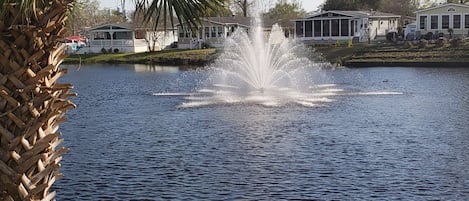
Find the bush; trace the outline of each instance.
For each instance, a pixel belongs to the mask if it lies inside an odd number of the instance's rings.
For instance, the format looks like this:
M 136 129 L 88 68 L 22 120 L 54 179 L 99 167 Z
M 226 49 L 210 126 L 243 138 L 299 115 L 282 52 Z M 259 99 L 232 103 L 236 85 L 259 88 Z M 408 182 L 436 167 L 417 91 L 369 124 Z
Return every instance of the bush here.
M 451 47 L 459 47 L 462 42 L 463 41 L 459 38 L 455 38 L 457 39 L 451 39 L 449 42 Z
M 106 54 L 107 52 L 108 51 L 104 48 L 102 48 L 101 51 L 101 53 Z
M 112 51 L 115 53 L 119 53 L 119 49 L 116 48 Z
M 404 44 L 404 48 L 407 48 L 408 49 L 413 47 L 414 46 L 412 41 L 406 41 Z
M 439 48 L 444 47 L 447 43 L 448 45 L 448 39 L 444 37 L 440 37 L 440 38 L 436 40 L 435 45 L 435 46 Z
M 424 39 L 423 39 L 421 40 L 420 40 L 418 45 L 420 49 L 421 48 L 427 48 L 429 43 L 428 40 Z
M 432 40 L 433 38 L 433 33 L 431 32 L 427 32 L 424 36 L 423 34 L 423 39 L 428 40 Z

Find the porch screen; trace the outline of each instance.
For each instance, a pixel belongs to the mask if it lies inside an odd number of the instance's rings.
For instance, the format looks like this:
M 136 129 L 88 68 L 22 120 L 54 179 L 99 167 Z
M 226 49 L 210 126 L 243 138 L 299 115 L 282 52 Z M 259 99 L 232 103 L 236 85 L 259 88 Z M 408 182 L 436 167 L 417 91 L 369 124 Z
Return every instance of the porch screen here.
M 310 19 L 309 21 L 305 21 L 305 37 L 312 37 L 313 32 L 312 27 L 313 29 L 312 25 L 312 21 Z
M 314 20 L 314 37 L 321 37 L 321 21 L 319 20 Z
M 347 19 L 342 19 L 341 22 L 341 36 L 348 36 L 349 32 L 349 20 Z
M 303 25 L 303 21 L 296 21 L 296 35 L 299 37 L 303 37 L 303 31 L 304 33 Z
M 331 30 L 332 34 L 330 35 L 335 36 L 339 36 L 339 19 L 335 19 L 331 20 Z
M 323 37 L 330 37 L 330 20 L 323 20 Z

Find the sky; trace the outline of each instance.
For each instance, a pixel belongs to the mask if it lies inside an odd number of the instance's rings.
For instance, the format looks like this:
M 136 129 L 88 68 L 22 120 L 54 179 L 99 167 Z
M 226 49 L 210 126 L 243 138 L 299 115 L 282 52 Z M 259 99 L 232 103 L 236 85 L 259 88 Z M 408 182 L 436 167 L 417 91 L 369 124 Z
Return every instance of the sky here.
M 318 9 L 318 6 L 322 4 L 325 1 L 323 0 L 299 0 L 299 1 L 304 9 L 308 12 L 314 11 Z M 120 7 L 121 3 L 121 0 L 100 0 L 100 4 L 101 8 L 115 8 Z M 125 6 L 126 10 L 133 10 L 133 6 L 131 6 L 132 2 L 132 0 L 125 0 L 126 4 Z M 275 0 L 272 2 L 276 2 Z M 269 0 L 271 1 L 273 0 Z

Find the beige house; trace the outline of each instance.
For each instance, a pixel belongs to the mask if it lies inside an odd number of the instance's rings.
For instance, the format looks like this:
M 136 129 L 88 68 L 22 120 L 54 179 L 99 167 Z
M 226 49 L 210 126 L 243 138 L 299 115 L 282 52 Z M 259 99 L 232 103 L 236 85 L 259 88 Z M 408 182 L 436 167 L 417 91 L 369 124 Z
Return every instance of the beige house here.
M 449 34 L 449 30 L 453 30 L 453 35 L 457 37 L 467 36 L 469 29 L 469 5 L 462 4 L 456 3 L 446 3 L 448 4 L 443 4 L 433 7 L 417 11 L 416 14 L 416 19 L 417 29 L 421 34 L 425 34 L 431 32 L 434 34 L 440 33 Z
M 397 32 L 400 16 L 392 14 L 375 11 L 325 11 L 314 14 L 302 19 L 294 19 L 296 36 L 298 38 L 306 43 L 320 43 L 326 41 L 349 40 L 351 39 L 358 42 L 373 40 L 385 39 L 386 34 L 390 32 Z

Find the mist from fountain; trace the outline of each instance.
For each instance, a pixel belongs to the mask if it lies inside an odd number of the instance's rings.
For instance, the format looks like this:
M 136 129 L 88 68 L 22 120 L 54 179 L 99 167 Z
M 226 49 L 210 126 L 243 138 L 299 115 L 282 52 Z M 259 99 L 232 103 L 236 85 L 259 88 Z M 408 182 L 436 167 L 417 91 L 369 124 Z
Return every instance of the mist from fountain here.
M 328 97 L 342 90 L 335 88 L 335 85 L 314 86 L 314 79 L 323 64 L 312 61 L 306 57 L 312 52 L 295 40 L 286 38 L 281 26 L 274 25 L 269 35 L 264 31 L 260 17 L 255 17 L 248 33 L 241 29 L 236 30 L 224 43 L 224 51 L 211 67 L 209 78 L 203 81 L 198 91 L 185 98 L 188 100 L 179 107 L 196 107 L 219 104 L 256 104 L 266 106 L 280 106 L 294 104 L 311 107 L 321 103 L 334 101 Z

